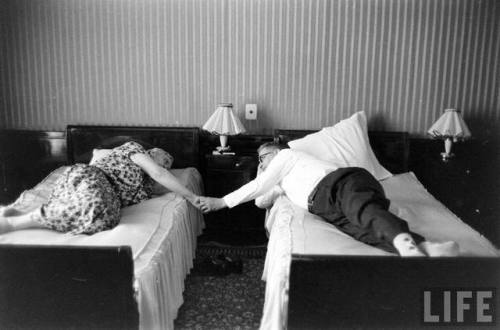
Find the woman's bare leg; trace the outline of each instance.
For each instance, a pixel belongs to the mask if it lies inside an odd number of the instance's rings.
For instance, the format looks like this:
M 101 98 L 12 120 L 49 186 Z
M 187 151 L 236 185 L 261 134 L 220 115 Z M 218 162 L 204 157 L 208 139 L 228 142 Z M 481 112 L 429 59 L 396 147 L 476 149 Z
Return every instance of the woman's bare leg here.
M 13 207 L 3 207 L 1 208 L 0 209 L 0 217 L 6 217 L 17 216 L 25 214 L 27 212 L 23 212 Z
M 24 214 L 13 216 L 0 216 L 0 235 L 11 231 L 34 228 L 45 228 L 41 223 L 37 221 L 40 217 L 40 209 L 36 209 L 32 211 Z

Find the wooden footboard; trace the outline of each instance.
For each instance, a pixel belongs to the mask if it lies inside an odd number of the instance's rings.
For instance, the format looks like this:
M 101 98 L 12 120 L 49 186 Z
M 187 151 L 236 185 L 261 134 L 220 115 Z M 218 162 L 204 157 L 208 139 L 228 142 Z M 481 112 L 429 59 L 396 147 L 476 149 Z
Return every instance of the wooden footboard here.
M 22 245 L 0 245 L 0 329 L 137 329 L 139 325 L 138 310 L 133 288 L 133 264 L 131 248 L 126 246 L 108 247 L 46 246 Z
M 480 329 L 497 329 L 500 289 L 500 258 L 419 258 L 344 256 L 317 256 L 293 255 L 290 272 L 288 323 L 288 329 L 365 328 L 373 329 L 402 328 L 443 329 L 442 325 L 454 328 L 470 329 L 476 326 Z

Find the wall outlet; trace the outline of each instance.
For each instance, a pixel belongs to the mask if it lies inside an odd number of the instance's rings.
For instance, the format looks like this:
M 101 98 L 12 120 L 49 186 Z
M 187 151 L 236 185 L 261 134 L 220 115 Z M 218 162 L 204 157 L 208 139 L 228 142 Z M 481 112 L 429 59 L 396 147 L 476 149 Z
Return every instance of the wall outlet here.
M 257 105 L 255 104 L 246 104 L 245 107 L 245 116 L 246 120 L 256 120 L 257 118 Z

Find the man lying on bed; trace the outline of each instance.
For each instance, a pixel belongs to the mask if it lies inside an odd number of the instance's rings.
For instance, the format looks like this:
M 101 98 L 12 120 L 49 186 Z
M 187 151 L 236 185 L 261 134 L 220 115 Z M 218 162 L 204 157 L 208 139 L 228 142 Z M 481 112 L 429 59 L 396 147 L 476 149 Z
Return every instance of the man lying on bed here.
M 11 231 L 32 228 L 46 228 L 62 232 L 69 232 L 73 234 L 92 234 L 115 227 L 120 221 L 120 208 L 136 204 L 151 197 L 154 181 L 179 194 L 195 205 L 198 196 L 183 186 L 169 170 L 173 158 L 164 150 L 157 148 L 145 149 L 140 142 L 132 141 L 111 149 L 94 149 L 93 157 L 90 164 L 76 164 L 68 167 L 55 183 L 48 201 L 38 208 L 30 212 L 23 214 L 12 208 L 4 208 L 0 214 L 0 234 Z
M 458 246 L 455 242 L 435 243 L 425 241 L 423 237 L 410 231 L 407 222 L 388 211 L 390 202 L 385 196 L 382 186 L 366 169 L 355 167 L 341 167 L 329 162 L 321 161 L 303 152 L 287 149 L 283 146 L 271 142 L 261 145 L 258 150 L 260 166 L 260 173 L 256 178 L 235 191 L 221 198 L 202 197 L 199 202 L 203 212 L 208 212 L 227 207 L 232 207 L 264 195 L 268 200 L 270 195 L 276 194 L 277 185 L 292 202 L 331 223 L 340 230 L 362 242 L 402 256 L 454 256 L 458 254 Z

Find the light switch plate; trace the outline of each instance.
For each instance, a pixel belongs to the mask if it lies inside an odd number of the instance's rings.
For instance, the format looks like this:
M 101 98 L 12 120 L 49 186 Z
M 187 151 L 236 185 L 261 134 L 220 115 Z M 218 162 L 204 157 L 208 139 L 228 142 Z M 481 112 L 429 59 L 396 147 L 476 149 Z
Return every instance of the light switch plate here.
M 248 120 L 256 120 L 257 118 L 257 105 L 255 104 L 246 104 L 245 109 L 245 118 Z

